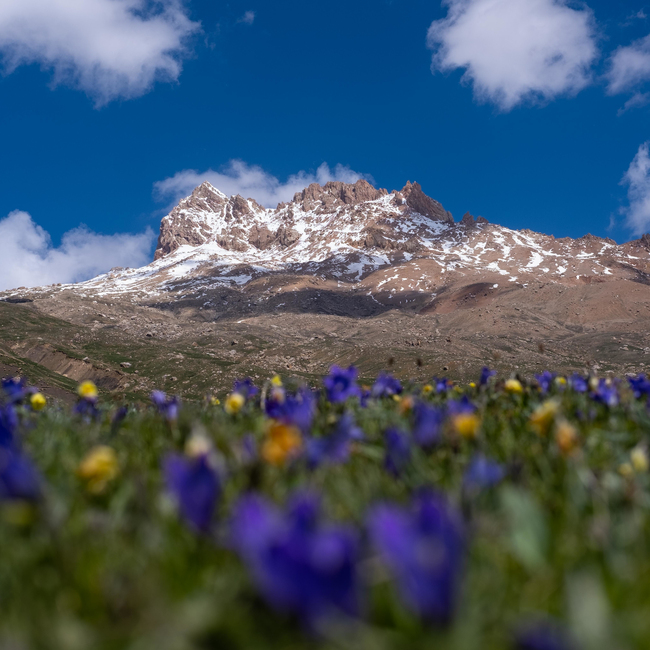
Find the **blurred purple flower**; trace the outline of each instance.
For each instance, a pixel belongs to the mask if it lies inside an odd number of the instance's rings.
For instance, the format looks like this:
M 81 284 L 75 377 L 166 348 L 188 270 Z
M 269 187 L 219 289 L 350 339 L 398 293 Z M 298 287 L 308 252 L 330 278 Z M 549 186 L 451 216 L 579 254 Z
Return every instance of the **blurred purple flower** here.
M 169 396 L 163 391 L 156 390 L 151 393 L 151 399 L 159 413 L 169 422 L 177 420 L 180 407 L 180 399 L 176 396 Z
M 420 446 L 426 448 L 430 447 L 440 442 L 442 435 L 442 426 L 444 419 L 444 412 L 441 408 L 434 406 L 430 406 L 422 402 L 418 402 L 414 408 L 414 416 L 413 437 L 416 443 Z
M 211 466 L 207 454 L 191 458 L 175 454 L 169 454 L 164 462 L 164 471 L 167 487 L 176 500 L 182 517 L 191 527 L 200 532 L 207 532 L 210 527 L 217 501 L 221 491 L 221 484 L 218 474 Z
M 629 377 L 628 381 L 633 392 L 635 398 L 639 398 L 643 396 L 650 396 L 650 380 L 648 380 L 645 374 L 641 373 L 636 377 Z
M 72 411 L 81 417 L 86 422 L 99 419 L 101 414 L 97 406 L 97 399 L 90 398 L 86 397 L 87 398 L 80 398 Z
M 244 379 L 235 381 L 233 387 L 233 392 L 239 393 L 244 396 L 247 400 L 255 396 L 259 393 L 259 389 L 254 385 L 251 378 Z
M 471 461 L 465 472 L 463 480 L 464 486 L 472 490 L 479 490 L 492 487 L 500 482 L 505 477 L 505 469 L 498 463 L 488 458 L 481 454 L 476 454 Z
M 286 511 L 282 512 L 259 495 L 250 494 L 241 498 L 235 506 L 231 526 L 231 542 L 234 549 L 246 564 L 263 596 L 272 607 L 280 611 L 298 615 L 306 625 L 313 628 L 330 615 L 343 612 L 351 617 L 359 614 L 359 581 L 357 573 L 358 545 L 357 533 L 347 527 L 321 524 L 319 516 L 319 502 L 313 495 L 301 495 L 293 498 Z
M 401 393 L 403 389 L 401 383 L 389 373 L 381 372 L 373 386 L 371 392 L 372 397 L 377 398 L 386 397 L 390 397 Z
M 497 374 L 496 371 L 491 370 L 487 367 L 483 367 L 481 373 L 479 383 L 482 387 L 483 386 L 487 385 L 491 377 L 495 376 Z
M 520 630 L 516 636 L 516 650 L 573 650 L 575 647 L 568 637 L 567 633 L 556 624 L 545 622 L 539 622 L 525 626 Z
M 337 365 L 330 367 L 330 373 L 323 380 L 327 395 L 328 400 L 332 403 L 338 403 L 345 402 L 349 397 L 361 397 L 361 391 L 356 382 L 358 375 L 358 371 L 354 366 L 350 366 L 348 369 L 344 369 Z
M 440 394 L 441 393 L 446 393 L 448 390 L 451 384 L 447 378 L 435 378 L 434 376 L 432 382 L 435 387 L 436 393 Z
M 536 374 L 535 378 L 539 386 L 542 393 L 544 394 L 548 393 L 556 376 L 555 374 L 545 369 L 541 374 Z
M 274 388 L 270 393 L 265 403 L 266 414 L 271 418 L 275 419 L 287 425 L 298 427 L 304 435 L 309 433 L 315 415 L 317 398 L 315 393 L 310 389 L 306 387 L 300 387 L 295 395 L 288 394 L 281 388 Z
M 345 463 L 349 458 L 351 442 L 363 439 L 363 432 L 355 423 L 354 418 L 350 413 L 346 413 L 340 418 L 334 431 L 330 434 L 319 437 L 312 437 L 307 440 L 306 449 L 307 461 L 312 469 L 326 462 L 337 464 Z
M 36 501 L 39 497 L 41 492 L 41 480 L 38 472 L 29 458 L 22 454 L 6 449 L 0 449 L 0 499 Z
M 448 414 L 452 416 L 464 414 L 471 414 L 475 412 L 477 408 L 466 395 L 463 395 L 460 400 L 451 400 L 447 402 L 447 408 Z
M 411 456 L 411 443 L 407 435 L 398 429 L 394 428 L 390 428 L 385 431 L 386 453 L 384 464 L 385 469 L 394 476 L 398 477 L 409 463 Z
M 453 615 L 463 561 L 464 545 L 461 522 L 457 513 L 450 508 L 444 499 L 429 492 L 422 492 L 416 497 L 412 508 L 406 509 L 391 505 L 380 505 L 371 510 L 369 517 L 369 528 L 371 539 L 395 579 L 404 604 L 423 619 L 439 623 L 448 623 Z
M 15 377 L 17 378 L 7 378 L 2 380 L 2 389 L 10 403 L 17 403 L 23 401 L 29 393 L 34 391 L 27 388 L 26 379 Z
M 592 395 L 595 400 L 604 404 L 610 407 L 616 407 L 619 403 L 619 398 L 618 389 L 615 383 L 602 378 L 598 382 L 598 384 Z
M 583 377 L 575 372 L 569 379 L 569 383 L 572 389 L 577 392 L 582 393 L 586 393 L 589 387 L 588 379 Z
M 13 405 L 10 404 L 5 406 L 0 406 L 0 449 L 4 448 L 5 449 L 13 448 L 16 443 L 16 435 L 18 427 L 18 416 Z

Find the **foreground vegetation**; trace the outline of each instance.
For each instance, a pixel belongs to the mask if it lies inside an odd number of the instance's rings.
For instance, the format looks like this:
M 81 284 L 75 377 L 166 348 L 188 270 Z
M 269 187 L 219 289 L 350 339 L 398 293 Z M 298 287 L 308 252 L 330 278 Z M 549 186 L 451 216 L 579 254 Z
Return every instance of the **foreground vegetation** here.
M 185 403 L 156 391 L 147 410 L 103 404 L 92 384 L 82 384 L 74 411 L 48 404 L 39 393 L 17 380 L 5 380 L 0 406 L 0 648 L 184 649 L 197 648 L 428 648 L 481 649 L 646 648 L 650 631 L 650 581 L 648 439 L 650 382 L 642 376 L 624 381 L 542 374 L 533 379 L 499 379 L 486 369 L 474 384 L 458 386 L 441 379 L 425 385 L 404 385 L 383 373 L 372 387 L 358 386 L 355 370 L 334 367 L 318 392 L 286 385 L 276 376 L 259 387 L 242 380 L 222 403 L 207 395 L 203 405 Z

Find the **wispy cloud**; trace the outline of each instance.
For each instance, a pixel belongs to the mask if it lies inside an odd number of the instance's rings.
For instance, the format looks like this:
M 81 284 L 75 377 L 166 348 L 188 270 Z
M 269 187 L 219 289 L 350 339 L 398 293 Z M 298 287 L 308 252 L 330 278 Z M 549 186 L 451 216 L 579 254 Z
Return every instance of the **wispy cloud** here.
M 210 169 L 204 172 L 193 170 L 183 170 L 171 177 L 154 184 L 154 193 L 162 200 L 175 201 L 190 194 L 202 182 L 207 181 L 227 195 L 239 194 L 247 198 L 252 198 L 265 207 L 276 207 L 278 203 L 290 201 L 296 192 L 300 191 L 312 183 L 324 184 L 329 181 L 342 181 L 350 184 L 362 178 L 374 182 L 371 176 L 354 171 L 348 167 L 337 164 L 333 170 L 324 162 L 315 172 L 300 171 L 289 177 L 286 182 L 282 182 L 276 177 L 255 165 L 251 165 L 239 160 L 231 160 L 223 170 L 217 171 Z
M 623 210 L 626 219 L 626 225 L 636 236 L 650 231 L 650 157 L 649 152 L 650 142 L 646 142 L 640 146 L 635 157 L 620 183 L 628 187 L 629 206 Z
M 0 221 L 0 291 L 23 286 L 35 286 L 82 281 L 103 273 L 114 267 L 138 267 L 150 262 L 155 235 L 150 229 L 140 234 L 99 235 L 82 226 L 65 233 L 59 247 L 54 247 L 49 234 L 41 227 L 36 224 L 27 212 L 15 211 Z
M 630 99 L 626 101 L 623 107 L 618 110 L 617 115 L 620 116 L 628 111 L 636 108 L 640 108 L 649 104 L 650 102 L 650 91 L 645 93 L 635 93 Z
M 612 95 L 620 93 L 632 91 L 650 81 L 650 35 L 649 35 L 626 46 L 618 48 L 611 57 L 607 74 L 608 86 L 608 93 Z
M 246 11 L 243 16 L 239 18 L 237 22 L 246 24 L 251 25 L 253 24 L 256 16 L 256 12 L 252 11 Z
M 522 103 L 547 101 L 561 95 L 574 95 L 591 83 L 591 67 L 598 56 L 593 15 L 589 8 L 573 9 L 563 0 L 445 0 L 448 10 L 448 16 L 431 24 L 428 34 L 428 45 L 434 52 L 432 67 L 434 71 L 446 72 L 461 68 L 465 70 L 462 81 L 473 84 L 475 95 L 479 101 L 492 102 L 505 112 Z
M 0 5 L 0 59 L 7 74 L 22 65 L 36 63 L 44 69 L 53 71 L 53 84 L 66 84 L 84 91 L 100 106 L 117 98 L 133 98 L 148 92 L 156 81 L 176 81 L 180 75 L 188 37 L 200 29 L 199 23 L 190 20 L 180 0 L 29 0 L 1 0 Z

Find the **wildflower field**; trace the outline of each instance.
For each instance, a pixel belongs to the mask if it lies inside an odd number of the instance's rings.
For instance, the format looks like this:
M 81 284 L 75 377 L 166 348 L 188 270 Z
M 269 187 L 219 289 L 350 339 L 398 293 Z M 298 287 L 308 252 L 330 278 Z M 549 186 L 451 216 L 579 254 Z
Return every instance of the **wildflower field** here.
M 546 650 L 650 648 L 650 483 L 648 455 L 650 381 L 643 376 L 618 380 L 544 373 L 531 379 L 498 377 L 487 369 L 468 386 L 434 378 L 429 384 L 402 384 L 386 373 L 368 386 L 360 385 L 355 369 L 334 367 L 317 388 L 284 385 L 277 375 L 258 387 L 243 379 L 221 400 L 207 395 L 203 404 L 187 403 L 155 391 L 148 407 L 117 406 L 103 399 L 91 383 L 82 384 L 74 410 L 48 403 L 38 391 L 17 379 L 4 380 L 0 404 L 0 648 L 171 650 L 285 648 Z

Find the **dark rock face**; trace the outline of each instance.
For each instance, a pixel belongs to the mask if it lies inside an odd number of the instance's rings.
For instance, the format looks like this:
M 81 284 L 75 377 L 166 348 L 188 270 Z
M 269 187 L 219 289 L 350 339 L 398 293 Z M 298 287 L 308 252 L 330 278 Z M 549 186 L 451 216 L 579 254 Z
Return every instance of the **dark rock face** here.
M 422 190 L 418 182 L 411 184 L 409 180 L 400 193 L 406 200 L 406 204 L 414 211 L 435 220 L 443 221 L 453 223 L 453 217 L 445 210 L 441 204 L 427 196 Z

